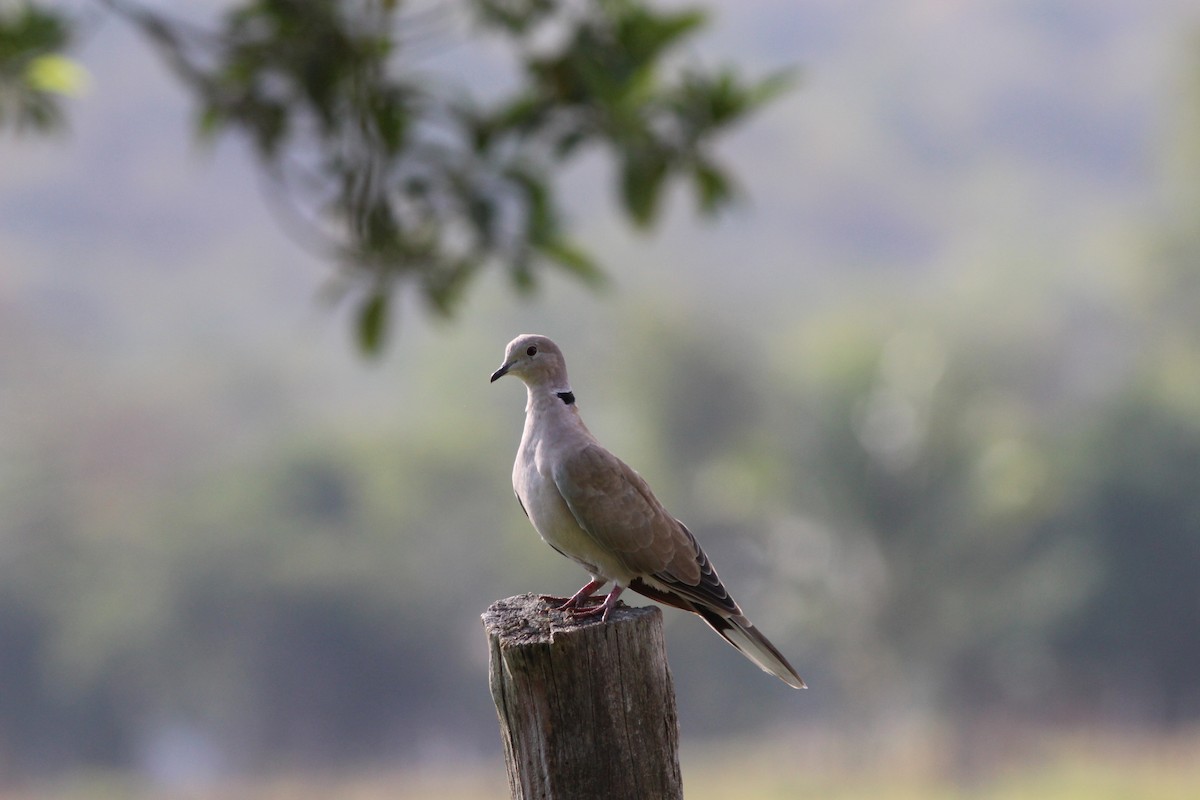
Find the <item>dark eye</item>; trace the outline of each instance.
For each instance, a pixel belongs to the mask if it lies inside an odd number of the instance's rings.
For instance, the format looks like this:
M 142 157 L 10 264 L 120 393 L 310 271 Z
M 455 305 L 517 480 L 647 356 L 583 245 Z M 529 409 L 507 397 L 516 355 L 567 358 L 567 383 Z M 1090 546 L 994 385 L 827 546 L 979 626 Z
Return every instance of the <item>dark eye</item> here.
M 527 355 L 531 357 L 535 356 L 538 351 L 536 346 L 532 345 L 527 348 Z

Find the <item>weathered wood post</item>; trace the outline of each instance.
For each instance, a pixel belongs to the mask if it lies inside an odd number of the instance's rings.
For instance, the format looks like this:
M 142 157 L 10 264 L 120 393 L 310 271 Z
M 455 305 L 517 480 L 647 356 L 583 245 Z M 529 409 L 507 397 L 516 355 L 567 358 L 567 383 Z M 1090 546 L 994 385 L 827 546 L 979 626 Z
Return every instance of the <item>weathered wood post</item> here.
M 605 624 L 594 618 L 574 619 L 569 613 L 558 611 L 535 595 L 522 595 L 493 603 L 482 617 L 490 645 L 490 688 L 498 712 L 512 800 L 586 800 L 590 798 L 638 798 L 642 800 L 677 800 L 683 796 L 678 754 L 678 725 L 672 682 L 666 660 L 660 610 L 656 607 L 634 608 L 617 606 Z

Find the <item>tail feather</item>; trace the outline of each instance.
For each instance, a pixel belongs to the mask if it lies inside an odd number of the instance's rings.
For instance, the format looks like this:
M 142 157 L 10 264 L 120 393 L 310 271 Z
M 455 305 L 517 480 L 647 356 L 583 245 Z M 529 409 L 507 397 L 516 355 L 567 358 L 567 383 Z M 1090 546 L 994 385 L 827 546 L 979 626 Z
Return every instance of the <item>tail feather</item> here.
M 635 578 L 628 587 L 661 603 L 696 613 L 715 631 L 733 647 L 766 672 L 774 675 L 795 688 L 808 688 L 802 678 L 772 643 L 743 615 L 723 616 L 716 611 L 659 586 L 655 586 L 640 578 Z
M 766 672 L 771 673 L 793 687 L 802 689 L 807 688 L 806 683 L 774 645 L 744 616 L 724 617 L 707 608 L 696 606 L 693 610 L 711 627 L 732 646 Z

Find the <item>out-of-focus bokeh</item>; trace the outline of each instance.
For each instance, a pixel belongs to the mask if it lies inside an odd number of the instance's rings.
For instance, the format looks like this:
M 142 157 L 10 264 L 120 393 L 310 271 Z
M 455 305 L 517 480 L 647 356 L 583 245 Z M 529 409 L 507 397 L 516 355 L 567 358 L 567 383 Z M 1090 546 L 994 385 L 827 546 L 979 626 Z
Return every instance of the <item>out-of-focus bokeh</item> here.
M 517 298 L 501 275 L 483 275 L 448 322 L 404 300 L 382 359 L 363 360 L 342 311 L 319 300 L 333 268 L 307 250 L 273 208 L 246 147 L 231 138 L 199 146 L 187 96 L 133 29 L 97 16 L 75 52 L 87 90 L 67 103 L 64 133 L 0 141 L 0 782 L 31 798 L 118 796 L 506 797 L 480 614 L 492 600 L 527 591 L 572 592 L 587 576 L 538 541 L 511 495 L 508 476 L 523 417 L 520 385 L 486 382 L 515 333 L 545 332 L 565 347 L 580 407 L 594 433 L 640 472 L 700 539 L 742 605 L 812 685 L 801 694 L 756 671 L 694 618 L 667 611 L 667 639 L 683 724 L 685 786 L 697 797 L 1193 797 L 1200 784 L 1200 7 L 1187 0 L 915 3 L 758 0 L 720 5 L 687 59 L 735 62 L 759 74 L 796 64 L 803 79 L 720 144 L 747 199 L 712 225 L 698 222 L 681 191 L 652 235 L 634 233 L 614 207 L 615 180 L 603 158 L 586 159 L 559 178 L 572 232 L 610 273 L 602 291 L 551 273 L 533 297 Z M 489 56 L 463 27 L 421 57 L 449 82 L 487 85 Z

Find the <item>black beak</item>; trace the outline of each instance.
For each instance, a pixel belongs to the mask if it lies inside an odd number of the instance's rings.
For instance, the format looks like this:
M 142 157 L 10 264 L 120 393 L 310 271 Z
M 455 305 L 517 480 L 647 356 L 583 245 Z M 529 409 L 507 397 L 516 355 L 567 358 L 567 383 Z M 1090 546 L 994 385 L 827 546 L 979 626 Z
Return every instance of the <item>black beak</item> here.
M 489 382 L 494 382 L 508 372 L 515 363 L 515 361 L 507 363 L 502 366 L 491 375 Z

